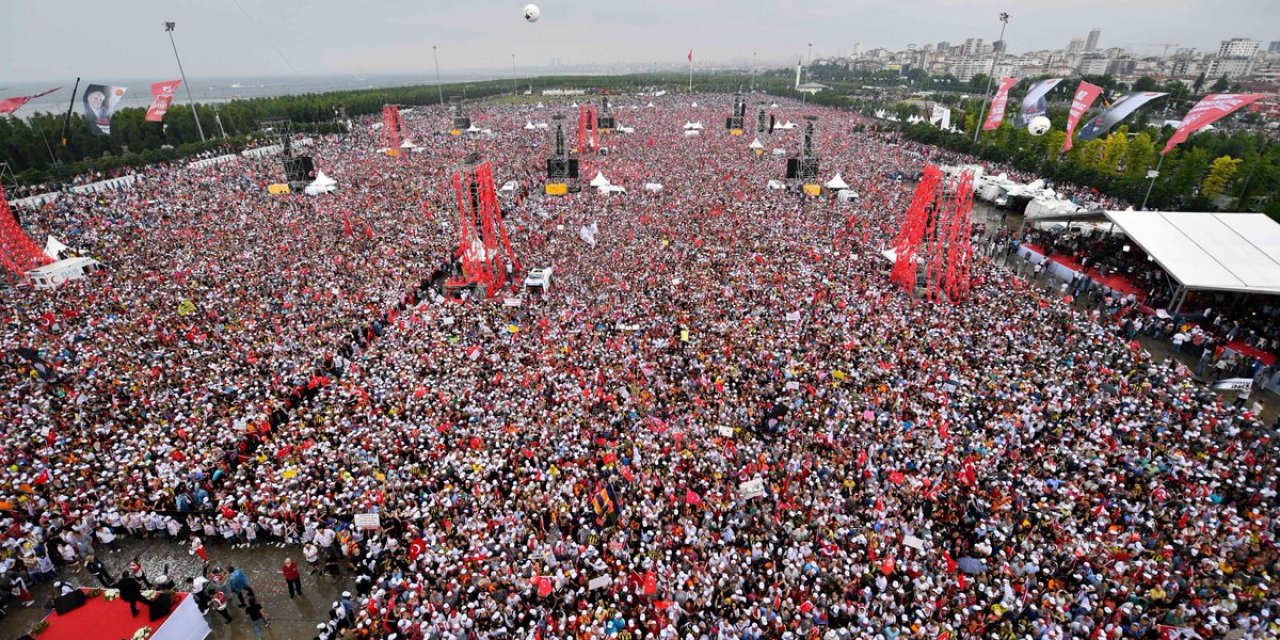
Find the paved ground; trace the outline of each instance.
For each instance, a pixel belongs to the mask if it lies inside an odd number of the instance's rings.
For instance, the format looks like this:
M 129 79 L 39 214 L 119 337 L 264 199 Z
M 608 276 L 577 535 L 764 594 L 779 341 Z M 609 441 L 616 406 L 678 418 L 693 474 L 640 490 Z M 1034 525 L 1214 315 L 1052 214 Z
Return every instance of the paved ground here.
M 328 620 L 328 611 L 340 593 L 353 588 L 354 576 L 346 576 L 338 581 L 319 575 L 311 576 L 298 547 L 259 546 L 250 550 L 210 545 L 208 549 L 214 566 L 234 565 L 243 569 L 273 623 L 262 636 L 274 640 L 308 640 L 314 636 L 316 623 Z M 122 553 L 100 553 L 100 558 L 115 578 L 133 556 L 139 555 L 149 578 L 163 574 L 166 563 L 170 568 L 170 574 L 182 589 L 187 583 L 187 579 L 200 574 L 200 562 L 187 554 L 184 544 L 162 540 L 122 540 Z M 0 640 L 14 640 L 27 632 L 46 615 L 42 604 L 51 599 L 51 584 L 43 584 L 34 589 L 36 604 L 30 607 L 11 606 L 8 618 L 0 623 Z M 229 609 L 234 620 L 226 624 L 218 614 L 207 615 L 213 633 L 210 637 L 216 640 L 245 640 L 254 638 L 252 626 L 232 597 Z M 302 566 L 303 596 L 291 599 L 279 570 L 286 557 L 291 557 Z M 99 587 L 98 581 L 82 569 L 60 571 L 59 578 L 80 586 Z M 128 605 L 120 601 L 121 608 Z

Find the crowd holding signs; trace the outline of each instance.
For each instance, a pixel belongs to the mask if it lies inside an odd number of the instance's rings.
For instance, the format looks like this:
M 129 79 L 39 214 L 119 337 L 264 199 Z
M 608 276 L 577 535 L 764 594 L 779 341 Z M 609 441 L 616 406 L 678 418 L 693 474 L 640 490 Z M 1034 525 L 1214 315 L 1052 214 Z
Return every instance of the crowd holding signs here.
M 36 350 L 51 376 L 8 354 L 0 375 L 0 487 L 6 571 L 12 578 L 81 558 L 104 528 L 251 543 L 272 540 L 305 545 L 318 562 L 356 569 L 355 595 L 316 630 L 319 638 L 776 640 L 873 638 L 1270 637 L 1278 630 L 1275 433 L 1129 345 L 1116 326 L 1095 321 L 980 256 L 969 303 L 924 302 L 891 285 L 880 253 L 896 233 L 913 187 L 883 176 L 920 171 L 925 161 L 974 163 L 868 130 L 856 115 L 787 103 L 775 109 L 780 120 L 817 113 L 823 172 L 838 173 L 860 197 L 848 203 L 765 188 L 784 163 L 716 130 L 686 139 L 679 124 L 728 113 L 730 96 L 699 96 L 700 107 L 667 95 L 647 107 L 614 99 L 615 116 L 637 133 L 603 139 L 609 155 L 581 157 L 583 176 L 603 172 L 629 195 L 520 196 L 505 221 L 523 264 L 555 267 L 555 288 L 517 304 L 445 301 L 422 284 L 451 261 L 457 242 L 447 170 L 475 150 L 494 166 L 495 178 L 536 194 L 550 142 L 523 124 L 556 110 L 493 106 L 473 114 L 495 137 L 448 137 L 443 109 L 418 109 L 404 120 L 422 152 L 387 158 L 369 127 L 315 142 L 316 164 L 343 185 L 335 194 L 269 196 L 279 171 L 269 158 L 148 169 L 124 190 L 66 195 L 23 216 L 32 237 L 55 236 L 110 268 L 47 294 L 5 289 L 3 351 Z M 765 133 L 769 147 L 798 149 L 800 132 Z

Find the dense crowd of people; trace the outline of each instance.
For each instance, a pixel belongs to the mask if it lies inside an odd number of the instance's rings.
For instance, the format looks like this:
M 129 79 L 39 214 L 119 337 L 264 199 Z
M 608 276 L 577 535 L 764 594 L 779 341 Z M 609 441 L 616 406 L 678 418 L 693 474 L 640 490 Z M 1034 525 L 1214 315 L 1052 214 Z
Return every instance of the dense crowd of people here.
M 918 172 L 935 151 L 862 127 L 858 116 L 787 102 L 771 110 L 784 120 L 817 113 L 823 177 L 839 173 L 861 197 L 849 204 L 764 188 L 783 168 L 771 149 L 797 150 L 800 130 L 759 135 L 765 154 L 716 129 L 685 137 L 681 124 L 728 114 L 729 95 L 615 101 L 615 117 L 636 131 L 603 136 L 607 154 L 582 154 L 581 176 L 602 173 L 628 195 L 537 196 L 550 144 L 548 131 L 522 128 L 570 107 L 491 106 L 471 115 L 496 136 L 447 136 L 444 112 L 422 108 L 404 118 L 420 150 L 388 158 L 370 126 L 316 140 L 316 163 L 340 188 L 322 197 L 267 194 L 279 171 L 269 157 L 202 168 L 152 167 L 131 190 L 64 197 L 22 217 L 32 238 L 50 234 L 108 266 L 101 274 L 51 291 L 4 290 L 3 352 L 34 348 L 53 371 L 48 377 L 12 354 L 0 370 L 0 507 L 5 513 L 3 570 L 13 580 L 38 580 L 85 558 L 114 534 L 164 536 L 204 559 L 206 544 L 296 543 L 313 570 L 354 580 L 315 637 L 476 640 L 976 638 L 1267 637 L 1277 635 L 1276 434 L 1247 410 L 1220 401 L 1171 365 L 1134 349 L 1120 322 L 1080 311 L 979 256 L 970 300 L 929 303 L 891 285 L 883 256 L 911 200 L 911 184 L 885 179 L 886 171 Z M 516 179 L 531 196 L 507 204 L 506 225 L 524 267 L 555 267 L 549 293 L 503 292 L 495 301 L 448 301 L 430 285 L 452 266 L 457 239 L 449 174 L 473 151 L 492 163 L 497 184 Z M 380 529 L 358 530 L 353 515 L 378 513 Z M 593 245 L 578 232 L 595 223 Z

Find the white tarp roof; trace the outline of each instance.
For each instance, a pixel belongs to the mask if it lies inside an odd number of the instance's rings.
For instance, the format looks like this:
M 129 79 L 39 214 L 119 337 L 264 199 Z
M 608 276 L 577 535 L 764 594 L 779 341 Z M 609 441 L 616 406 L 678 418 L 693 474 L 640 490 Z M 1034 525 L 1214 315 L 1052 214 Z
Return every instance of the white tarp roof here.
M 848 189 L 849 185 L 845 182 L 839 172 L 834 177 L 824 184 L 824 187 L 830 189 Z
M 606 186 L 610 185 L 610 181 L 603 176 L 602 172 L 598 171 L 596 175 L 590 182 L 590 186 L 597 187 Z
M 1191 289 L 1280 294 L 1280 225 L 1263 214 L 1237 213 L 1159 212 L 1107 211 L 1105 216 L 1182 285 Z
M 750 149 L 763 149 L 764 147 L 757 137 L 748 145 Z

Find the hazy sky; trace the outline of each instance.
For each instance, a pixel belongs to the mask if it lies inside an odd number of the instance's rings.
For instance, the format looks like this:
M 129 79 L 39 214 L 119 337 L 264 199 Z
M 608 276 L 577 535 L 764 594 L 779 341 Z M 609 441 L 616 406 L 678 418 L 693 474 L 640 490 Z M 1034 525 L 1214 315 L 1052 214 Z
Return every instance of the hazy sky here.
M 119 0 L 0 0 L 0 87 L 8 82 L 45 80 L 176 77 L 176 66 L 161 22 L 177 21 L 177 44 L 189 77 L 270 76 L 392 72 L 433 74 L 431 45 L 438 44 L 442 71 L 469 69 L 510 69 L 513 51 L 519 65 L 546 66 L 555 58 L 571 63 L 682 62 L 689 47 L 694 50 L 695 64 L 747 60 L 758 50 L 761 62 L 795 59 L 813 41 L 815 57 L 850 52 L 857 43 L 865 49 L 981 37 L 990 42 L 999 36 L 998 12 L 1012 13 L 1007 37 L 1012 51 L 1065 47 L 1071 37 L 1084 37 L 1091 27 L 1102 27 L 1101 46 L 1173 42 L 1203 50 L 1216 49 L 1220 40 L 1240 36 L 1264 41 L 1280 40 L 1280 0 L 607 0 L 542 0 L 542 20 L 530 25 L 522 19 L 523 0 Z M 1147 46 L 1140 50 L 1158 54 L 1162 48 Z

